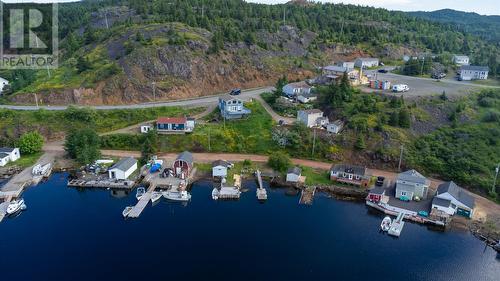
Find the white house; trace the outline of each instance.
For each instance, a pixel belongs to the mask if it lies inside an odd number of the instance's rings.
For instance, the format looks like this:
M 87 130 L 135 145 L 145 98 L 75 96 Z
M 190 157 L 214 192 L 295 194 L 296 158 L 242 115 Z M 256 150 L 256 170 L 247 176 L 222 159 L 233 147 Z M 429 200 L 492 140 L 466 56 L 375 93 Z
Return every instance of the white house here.
M 337 120 L 333 122 L 326 125 L 327 132 L 335 134 L 337 134 L 343 129 L 344 125 L 344 124 L 341 120 Z
M 354 69 L 355 65 L 355 62 L 349 61 L 341 61 L 336 64 L 336 65 L 347 69 Z
M 450 182 L 446 182 L 440 185 L 439 186 L 435 197 L 432 203 L 432 208 L 440 210 L 450 215 L 456 214 L 470 218 L 471 218 L 474 212 L 475 202 L 474 197 L 457 185 L 452 181 Z
M 108 171 L 110 179 L 125 180 L 134 172 L 137 170 L 137 160 L 131 157 L 127 157 L 129 158 L 124 158 L 119 161 L 112 166 Z
M 318 125 L 318 120 L 323 117 L 323 112 L 317 109 L 311 109 L 309 110 L 302 110 L 298 111 L 297 116 L 297 121 L 304 124 L 308 127 L 314 127 Z
M 301 178 L 301 169 L 298 167 L 295 167 L 288 169 L 286 177 L 286 182 L 295 183 L 299 182 L 300 176 Z
M 243 102 L 244 101 L 236 97 L 229 95 L 227 95 L 219 98 L 219 105 L 218 105 L 221 115 L 225 119 L 238 119 L 251 114 L 251 110 L 245 107 Z
M 7 86 L 9 84 L 8 80 L 4 79 L 5 78 L 0 77 L 0 95 L 3 91 L 5 86 Z
M 217 160 L 212 163 L 212 176 L 215 177 L 219 177 L 223 178 L 228 176 L 227 175 L 228 169 L 229 169 L 233 166 L 230 162 L 223 160 Z
M 7 163 L 16 161 L 17 160 L 21 157 L 19 148 L 13 148 L 4 147 L 0 148 L 0 166 L 5 166 Z
M 489 68 L 486 66 L 479 66 L 465 65 L 460 68 L 460 71 L 459 80 L 463 81 L 480 80 L 485 80 L 488 78 Z
M 317 100 L 317 95 L 310 93 L 302 93 L 297 96 L 297 100 L 302 103 L 308 103 Z
M 468 56 L 462 55 L 454 55 L 452 59 L 452 62 L 457 65 L 469 65 L 470 60 Z
M 369 68 L 379 66 L 379 59 L 377 58 L 357 58 L 355 62 L 355 66 L 361 68 Z
M 290 83 L 286 85 L 283 87 L 283 91 L 284 95 L 291 98 L 296 97 L 301 94 L 310 94 L 311 92 L 312 86 L 308 85 L 306 82 L 302 81 L 300 82 Z

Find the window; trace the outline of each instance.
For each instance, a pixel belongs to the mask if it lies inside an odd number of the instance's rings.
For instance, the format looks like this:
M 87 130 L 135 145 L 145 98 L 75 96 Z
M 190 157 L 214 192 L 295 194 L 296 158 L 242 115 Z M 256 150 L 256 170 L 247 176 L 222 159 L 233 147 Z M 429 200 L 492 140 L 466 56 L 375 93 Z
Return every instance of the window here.
M 401 196 L 407 196 L 407 192 L 406 191 L 402 191 L 401 194 Z

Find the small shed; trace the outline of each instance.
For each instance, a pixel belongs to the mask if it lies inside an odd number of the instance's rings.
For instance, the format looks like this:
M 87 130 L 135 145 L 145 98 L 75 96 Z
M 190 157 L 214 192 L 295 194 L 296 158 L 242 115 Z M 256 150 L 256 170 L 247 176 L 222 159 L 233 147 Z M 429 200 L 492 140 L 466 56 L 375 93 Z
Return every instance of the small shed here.
M 9 154 L 2 152 L 0 152 L 0 167 L 2 167 L 6 165 L 7 165 L 8 162 L 9 164 L 10 158 Z
M 152 126 L 146 125 L 142 125 L 140 128 L 141 133 L 145 134 L 149 132 L 152 128 Z
M 289 169 L 288 169 L 286 177 L 286 181 L 291 183 L 295 183 L 299 182 L 299 180 L 301 176 L 301 169 L 298 167 L 294 167 Z
M 212 176 L 215 177 L 220 177 L 222 178 L 227 177 L 228 168 L 229 170 L 232 166 L 233 165 L 229 162 L 224 160 L 217 160 L 212 163 Z
M 174 162 L 173 165 L 173 169 L 176 176 L 181 178 L 184 179 L 188 177 L 189 177 L 193 167 L 193 154 L 187 151 L 185 151 L 178 155 L 178 156 Z
M 137 170 L 137 160 L 131 157 L 127 157 L 129 158 L 124 158 L 119 161 L 112 166 L 108 171 L 109 177 L 111 179 L 123 180 L 128 179 L 128 178 L 131 174 Z
M 336 134 L 340 133 L 344 126 L 344 124 L 341 120 L 337 120 L 333 122 L 326 125 L 326 128 L 329 133 Z

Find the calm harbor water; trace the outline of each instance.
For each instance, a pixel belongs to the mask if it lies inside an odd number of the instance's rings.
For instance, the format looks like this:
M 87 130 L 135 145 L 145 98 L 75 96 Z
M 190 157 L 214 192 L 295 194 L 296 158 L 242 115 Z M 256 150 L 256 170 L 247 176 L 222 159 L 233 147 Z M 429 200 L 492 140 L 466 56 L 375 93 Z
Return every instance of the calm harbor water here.
M 370 210 L 363 204 L 333 200 L 324 195 L 317 196 L 312 206 L 298 206 L 298 197 L 286 196 L 283 190 L 268 190 L 269 200 L 263 204 L 256 202 L 254 182 L 246 182 L 251 189 L 237 202 L 216 202 L 211 199 L 212 183 L 203 181 L 195 183 L 192 190 L 193 200 L 186 206 L 162 201 L 154 206 L 149 205 L 138 220 L 124 220 L 121 215 L 123 208 L 136 202 L 135 191 L 128 195 L 114 194 L 106 190 L 90 190 L 80 191 L 66 187 L 67 174 L 56 174 L 48 181 L 26 191 L 24 197 L 29 209 L 17 217 L 4 220 L 0 225 L 0 264 L 2 280 L 167 280 L 310 280 L 500 280 L 500 260 L 494 251 L 465 231 L 436 232 L 418 224 L 407 223 L 400 238 L 395 239 L 378 232 L 382 215 Z

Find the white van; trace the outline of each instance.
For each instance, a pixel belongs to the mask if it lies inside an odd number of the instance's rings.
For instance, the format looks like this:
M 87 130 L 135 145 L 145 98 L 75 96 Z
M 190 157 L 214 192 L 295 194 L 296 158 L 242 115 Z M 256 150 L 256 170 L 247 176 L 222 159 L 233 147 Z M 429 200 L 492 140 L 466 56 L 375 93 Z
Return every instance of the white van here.
M 395 84 L 397 85 L 393 85 L 392 90 L 394 92 L 406 92 L 410 90 L 411 89 L 407 86 L 409 85 L 401 84 Z

